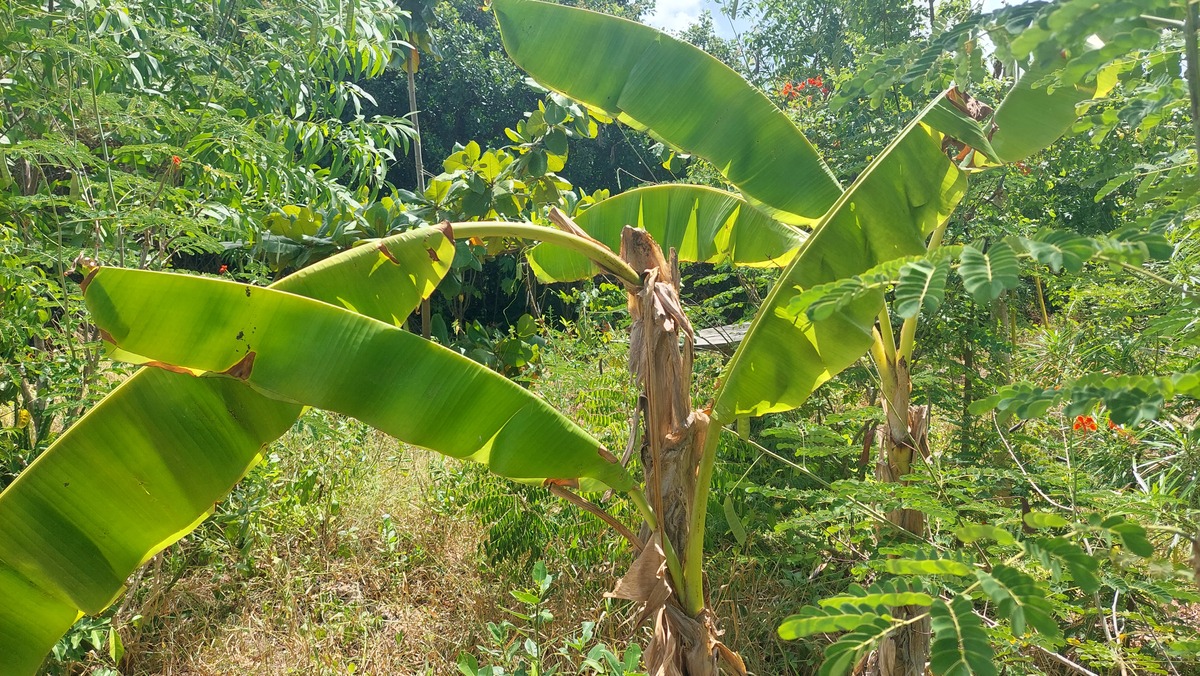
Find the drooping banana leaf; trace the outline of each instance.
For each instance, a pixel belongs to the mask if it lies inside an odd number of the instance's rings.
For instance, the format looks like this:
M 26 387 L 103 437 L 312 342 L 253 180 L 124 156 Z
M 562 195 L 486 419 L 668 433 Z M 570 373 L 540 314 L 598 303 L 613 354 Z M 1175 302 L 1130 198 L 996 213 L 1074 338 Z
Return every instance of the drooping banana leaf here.
M 811 223 L 823 215 L 842 190 L 809 141 L 782 111 L 729 67 L 695 47 L 643 25 L 594 12 L 532 0 L 495 0 L 493 4 L 504 46 L 515 63 L 543 85 L 596 108 L 636 128 L 647 129 L 668 143 L 709 160 L 740 190 L 780 221 L 799 224 Z
M 589 435 L 537 396 L 500 375 L 452 351 L 383 322 L 321 302 L 283 292 L 224 281 L 175 274 L 100 267 L 85 288 L 84 299 L 98 327 L 122 350 L 166 363 L 240 379 L 265 394 L 354 416 L 401 440 L 454 457 L 479 461 L 497 474 L 523 482 L 571 482 L 587 477 L 621 491 L 633 485 L 622 467 Z
M 887 260 L 924 253 L 926 237 L 950 215 L 966 190 L 966 175 L 942 151 L 943 135 L 921 121 L 930 110 L 947 111 L 941 104 L 944 94 L 930 105 L 877 157 L 824 216 L 772 290 L 726 368 L 713 410 L 717 419 L 727 422 L 736 418 L 786 410 L 799 406 L 818 386 L 860 358 L 872 343 L 872 328 L 883 303 L 882 292 L 875 291 L 847 304 L 827 319 L 812 323 L 803 312 L 820 291 L 814 287 L 859 274 Z
M 285 432 L 298 417 L 301 406 L 263 396 L 237 380 L 196 377 L 154 368 L 141 369 L 63 434 L 0 495 L 0 675 L 32 674 L 58 639 L 82 613 L 99 613 L 120 593 L 125 579 L 137 566 L 196 527 L 258 459 L 262 448 Z M 277 288 L 348 306 L 390 323 L 407 315 L 446 273 L 455 251 L 453 243 L 439 229 L 421 229 L 392 237 L 338 255 L 275 283 Z
M 702 186 L 677 184 L 638 188 L 599 202 L 581 213 L 575 222 L 590 235 L 615 251 L 620 249 L 620 234 L 623 227 L 629 225 L 647 230 L 665 251 L 675 247 L 680 261 L 718 263 L 727 260 L 737 265 L 782 267 L 789 262 L 806 237 L 805 233 L 774 220 L 733 193 Z M 594 276 L 600 271 L 587 256 L 547 243 L 533 246 L 527 257 L 534 272 L 543 282 L 574 281 Z
M 997 128 L 991 138 L 991 145 L 1000 160 L 1007 163 L 1020 161 L 1047 147 L 1066 132 L 1078 118 L 1077 107 L 1090 99 L 1105 96 L 1115 80 L 1114 70 L 1101 73 L 1098 83 L 1062 86 L 1052 89 L 1046 87 L 1044 81 L 1066 61 L 1059 55 L 1050 55 L 1034 66 L 1021 77 L 1001 102 L 991 120 Z

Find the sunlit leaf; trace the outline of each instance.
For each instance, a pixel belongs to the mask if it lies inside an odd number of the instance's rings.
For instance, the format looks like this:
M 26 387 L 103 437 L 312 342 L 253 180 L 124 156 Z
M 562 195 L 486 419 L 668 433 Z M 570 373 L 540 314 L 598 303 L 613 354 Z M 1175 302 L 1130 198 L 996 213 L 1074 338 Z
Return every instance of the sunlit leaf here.
M 735 265 L 759 267 L 782 267 L 789 263 L 806 237 L 805 233 L 772 219 L 735 194 L 707 187 L 688 185 L 663 185 L 634 189 L 594 204 L 575 218 L 576 223 L 591 236 L 615 251 L 620 251 L 620 233 L 626 225 L 646 229 L 665 252 L 675 248 L 680 261 L 718 263 L 727 261 Z M 589 278 L 600 272 L 590 259 L 558 246 L 543 243 L 532 247 L 527 256 L 532 268 L 542 282 L 571 281 Z
M 987 634 L 979 617 L 974 614 L 971 601 L 963 596 L 955 596 L 948 605 L 940 599 L 935 600 L 931 609 L 931 627 L 934 634 L 930 654 L 930 669 L 936 676 L 994 676 L 998 673 L 993 660 L 993 654 Z
M 999 615 L 1009 620 L 1014 636 L 1023 636 L 1026 632 L 1026 626 L 1039 633 L 1054 638 L 1061 638 L 1061 631 L 1057 622 L 1052 615 L 1052 606 L 1045 596 L 1045 592 L 1032 577 L 1014 568 L 998 563 L 990 573 L 980 570 L 975 571 L 981 587 L 997 605 Z
M 945 294 L 945 285 L 950 266 L 950 259 L 943 259 L 937 262 L 925 260 L 911 262 L 901 268 L 898 282 L 895 289 L 894 311 L 899 317 L 907 319 L 915 316 L 922 312 L 933 312 L 940 306 Z
M 986 253 L 970 245 L 965 245 L 962 250 L 961 261 L 958 271 L 965 287 L 979 303 L 984 304 L 994 301 L 1007 289 L 1017 288 L 1019 280 L 1019 268 L 1015 253 L 1007 243 L 999 242 L 989 248 Z
M 451 456 L 485 463 L 495 474 L 527 482 L 593 480 L 620 490 L 628 489 L 632 480 L 595 440 L 536 395 L 466 357 L 393 326 L 341 308 L 289 294 L 233 282 L 146 271 L 99 268 L 88 285 L 84 296 L 96 324 L 106 332 L 106 338 L 125 351 L 177 366 L 240 379 L 268 396 L 352 415 L 401 440 Z
M 193 530 L 259 458 L 263 447 L 284 433 L 301 413 L 300 405 L 265 397 L 233 379 L 201 378 L 150 367 L 137 372 L 67 430 L 0 495 L 0 599 L 0 663 L 15 673 L 32 673 L 61 634 L 69 628 L 81 611 L 94 614 L 104 609 L 120 591 L 128 575 L 145 560 Z M 446 272 L 454 246 L 440 230 L 424 229 L 399 235 L 340 254 L 277 282 L 273 287 L 353 308 L 385 323 L 405 318 Z
M 652 129 L 655 135 L 675 147 L 707 159 L 739 189 L 780 220 L 799 223 L 815 221 L 823 215 L 840 194 L 840 186 L 806 137 L 765 95 L 724 64 L 695 47 L 644 25 L 594 12 L 530 0 L 494 0 L 493 5 L 505 49 L 516 63 L 543 85 L 596 108 L 638 129 Z

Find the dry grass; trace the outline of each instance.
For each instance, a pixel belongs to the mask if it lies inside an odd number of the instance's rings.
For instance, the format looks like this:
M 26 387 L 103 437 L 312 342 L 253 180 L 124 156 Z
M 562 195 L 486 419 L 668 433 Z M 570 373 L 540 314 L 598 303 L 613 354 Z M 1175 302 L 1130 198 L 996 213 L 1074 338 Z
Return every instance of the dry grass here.
M 511 618 L 498 606 L 514 604 L 508 590 L 529 585 L 527 580 L 483 564 L 478 547 L 484 528 L 460 509 L 456 512 L 436 503 L 435 474 L 445 460 L 424 452 L 402 448 L 382 435 L 372 434 L 362 456 L 363 466 L 338 493 L 341 505 L 337 515 L 299 531 L 275 533 L 247 554 L 256 564 L 251 571 L 237 571 L 235 551 L 214 566 L 191 567 L 181 575 L 171 575 L 161 555 L 136 584 L 135 598 L 118 617 L 126 647 L 121 673 L 187 675 L 232 674 L 454 674 L 457 655 L 487 641 L 486 624 Z M 591 571 L 560 576 L 552 604 L 560 634 L 578 628 L 580 621 L 597 619 L 603 612 L 600 577 L 613 571 Z M 626 633 L 616 622 L 606 622 L 605 633 Z M 143 614 L 140 629 L 120 620 Z M 382 533 L 383 515 L 391 515 L 391 532 Z M 197 546 L 194 541 L 177 546 L 183 550 Z

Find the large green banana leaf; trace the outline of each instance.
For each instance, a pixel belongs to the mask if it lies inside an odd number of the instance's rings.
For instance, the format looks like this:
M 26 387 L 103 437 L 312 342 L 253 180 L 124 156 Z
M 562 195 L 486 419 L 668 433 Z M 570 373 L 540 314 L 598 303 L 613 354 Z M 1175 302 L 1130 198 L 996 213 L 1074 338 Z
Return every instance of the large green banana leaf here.
M 378 320 L 301 296 L 236 283 L 176 274 L 100 267 L 88 283 L 83 297 L 98 327 L 122 350 L 174 365 L 238 378 L 267 395 L 352 415 L 403 441 L 455 457 L 482 462 L 499 475 L 526 482 L 572 482 L 586 477 L 618 490 L 629 490 L 633 481 L 596 440 L 534 394 L 500 375 L 452 351 Z
M 615 251 L 620 249 L 620 233 L 625 225 L 646 229 L 664 250 L 676 249 L 680 261 L 719 263 L 727 260 L 737 265 L 783 267 L 789 262 L 806 237 L 803 232 L 774 220 L 733 193 L 703 186 L 676 184 L 634 189 L 591 206 L 576 218 L 577 224 L 590 235 Z M 527 257 L 534 272 L 543 282 L 574 281 L 593 277 L 600 271 L 586 256 L 549 243 L 541 243 L 530 249 Z
M 193 529 L 258 459 L 262 447 L 284 433 L 300 414 L 301 406 L 265 397 L 234 379 L 200 378 L 153 368 L 140 370 L 62 435 L 0 495 L 0 675 L 33 674 L 51 647 L 81 614 L 101 612 L 120 592 L 125 579 L 137 566 Z M 340 254 L 277 282 L 273 287 L 352 307 L 385 322 L 403 318 L 438 285 L 455 253 L 453 243 L 437 229 L 424 229 L 405 233 Z
M 666 142 L 709 160 L 746 195 L 780 221 L 809 224 L 822 216 L 842 190 L 809 141 L 784 113 L 734 71 L 701 50 L 647 26 L 585 10 L 531 0 L 493 0 L 505 49 L 519 66 L 545 86 L 598 109 L 636 128 L 647 128 Z
M 1112 71 L 1102 73 L 1099 82 L 1088 85 L 1066 86 L 1053 89 L 1034 88 L 1062 65 L 1062 58 L 1056 55 L 1048 58 L 1033 67 L 1019 79 L 998 106 L 991 121 L 997 127 L 991 138 L 991 145 L 1000 160 L 1007 163 L 1021 161 L 1048 146 L 1066 132 L 1078 119 L 1077 108 L 1086 101 L 1106 95 L 1115 76 Z
M 872 343 L 872 328 L 883 303 L 882 292 L 874 291 L 848 304 L 825 320 L 810 322 L 802 311 L 815 299 L 811 294 L 796 305 L 792 300 L 819 285 L 860 274 L 881 263 L 904 256 L 924 253 L 927 236 L 950 215 L 966 190 L 966 174 L 949 160 L 942 150 L 943 135 L 922 122 L 930 110 L 947 111 L 943 95 L 933 102 L 877 157 L 824 216 L 772 290 L 727 367 L 714 406 L 715 417 L 722 421 L 786 410 L 799 406 L 818 386 L 860 358 Z

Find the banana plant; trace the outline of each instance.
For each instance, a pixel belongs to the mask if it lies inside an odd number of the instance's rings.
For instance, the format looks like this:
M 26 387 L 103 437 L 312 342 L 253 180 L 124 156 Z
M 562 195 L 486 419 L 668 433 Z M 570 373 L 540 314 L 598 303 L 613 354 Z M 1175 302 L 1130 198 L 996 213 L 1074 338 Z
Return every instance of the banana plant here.
M 506 47 L 518 63 L 549 87 L 712 161 L 742 194 L 704 189 L 648 189 L 602 203 L 580 216 L 596 236 L 562 218 L 565 231 L 513 223 L 475 223 L 420 230 L 359 247 L 269 287 L 81 264 L 85 300 L 115 357 L 146 366 L 65 434 L 0 497 L 0 584 L 11 603 L 0 610 L 0 650 L 11 656 L 0 673 L 28 673 L 80 612 L 96 613 L 115 599 L 128 572 L 196 526 L 255 460 L 262 446 L 286 431 L 304 405 L 320 406 L 361 418 L 411 443 L 484 463 L 499 475 L 546 486 L 569 500 L 598 511 L 572 490 L 616 489 L 629 495 L 651 531 L 648 541 L 603 515 L 641 553 L 612 593 L 643 603 L 657 626 L 645 658 L 652 674 L 714 674 L 719 660 L 736 673 L 746 672 L 740 658 L 721 642 L 715 614 L 708 608 L 702 564 L 705 509 L 721 429 L 739 418 L 792 408 L 879 342 L 882 291 L 862 293 L 817 315 L 808 312 L 830 282 L 860 274 L 890 260 L 924 254 L 965 192 L 967 169 L 994 161 L 984 134 L 953 93 L 935 99 L 844 192 L 808 140 L 771 102 L 714 59 L 653 29 L 598 14 L 527 0 L 498 0 L 494 5 Z M 499 236 L 543 240 L 581 253 L 625 282 L 632 316 L 631 367 L 646 393 L 643 491 L 604 447 L 542 401 L 478 366 L 395 326 L 435 287 L 452 257 L 452 238 Z M 691 327 L 679 304 L 679 259 L 787 266 L 728 366 L 710 407 L 690 410 Z M 531 259 L 544 276 L 589 273 L 593 264 L 545 249 Z M 942 149 L 950 134 L 967 144 L 965 168 L 951 161 Z
M 911 382 L 909 372 L 919 312 L 937 307 L 949 264 L 937 252 L 950 214 L 965 192 L 968 172 L 1026 158 L 1064 133 L 1076 119 L 1078 105 L 1103 94 L 1103 86 L 1036 89 L 1054 60 L 1046 57 L 1023 77 L 995 111 L 952 88 L 929 105 L 844 193 L 803 133 L 764 96 L 712 57 L 646 27 L 585 11 L 529 0 L 494 0 L 504 45 L 515 62 L 543 85 L 711 162 L 755 207 L 780 222 L 811 228 L 727 364 L 710 408 L 693 413 L 682 426 L 701 419 L 704 431 L 682 472 L 697 474 L 683 508 L 692 518 L 673 533 L 664 519 L 661 537 L 683 551 L 683 578 L 674 585 L 683 614 L 707 619 L 700 563 L 708 485 L 720 428 L 742 417 L 789 410 L 802 404 L 814 389 L 869 352 L 882 384 L 886 421 L 877 474 L 882 481 L 900 482 L 927 441 L 925 410 L 909 405 Z M 898 622 L 876 637 L 879 673 L 923 674 L 929 650 L 929 613 L 918 606 L 894 608 Z M 693 243 L 714 231 L 693 209 L 655 210 L 653 229 L 664 248 L 675 247 L 679 260 L 714 260 Z M 579 220 L 589 234 L 605 239 L 627 222 L 646 226 L 648 210 L 611 200 L 591 207 Z M 837 283 L 907 257 L 907 265 L 892 264 L 901 281 L 895 310 L 903 321 L 897 339 L 880 284 L 839 295 Z M 1002 291 L 1012 270 L 1001 270 L 1002 250 L 992 255 L 965 248 L 960 274 L 983 294 Z M 577 278 L 584 266 L 551 266 L 545 244 L 530 253 L 531 266 L 545 277 Z M 891 525 L 919 535 L 925 529 L 921 512 L 900 509 L 886 517 Z M 684 186 L 662 186 L 655 200 L 687 202 Z M 687 657 L 667 667 L 685 673 L 705 673 L 709 667 Z M 642 376 L 648 399 L 659 385 Z M 684 430 L 672 429 L 667 438 L 680 438 Z M 946 155 L 947 145 L 956 151 L 955 162 Z M 958 645 L 949 635 L 940 645 Z
M 452 227 L 444 224 L 365 243 L 263 288 L 217 279 L 106 268 L 84 258 L 76 263 L 84 295 L 115 358 L 144 366 L 68 429 L 0 495 L 0 675 L 32 674 L 58 638 L 82 615 L 99 613 L 115 600 L 130 572 L 195 528 L 259 459 L 263 448 L 289 429 L 305 405 L 318 404 L 362 418 L 408 442 L 448 455 L 484 463 L 494 472 L 520 481 L 551 484 L 556 490 L 609 488 L 638 493 L 632 479 L 599 442 L 531 393 L 462 356 L 403 331 L 399 326 L 446 274 L 455 252 Z M 588 240 L 552 229 L 528 225 L 472 223 L 460 226 L 458 237 L 524 236 L 593 252 L 602 264 L 632 285 L 639 279 L 623 262 Z

